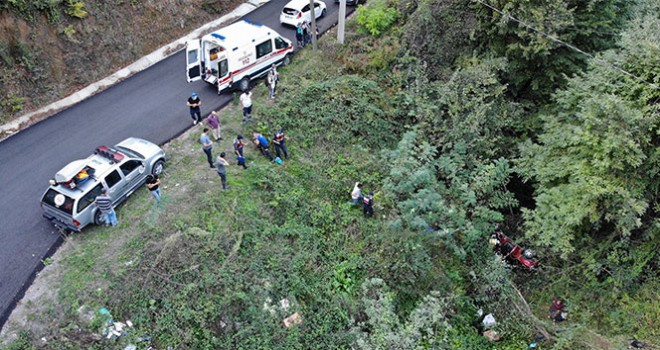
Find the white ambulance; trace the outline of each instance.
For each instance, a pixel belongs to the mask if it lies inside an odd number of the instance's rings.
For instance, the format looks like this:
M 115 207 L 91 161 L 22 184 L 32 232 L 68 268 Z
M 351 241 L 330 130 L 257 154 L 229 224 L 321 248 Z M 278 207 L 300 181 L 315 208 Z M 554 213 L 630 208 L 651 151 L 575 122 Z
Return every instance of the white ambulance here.
M 267 26 L 247 20 L 242 20 L 210 34 L 203 36 L 201 40 L 188 41 L 186 51 L 187 81 L 190 82 L 202 79 L 211 84 L 216 85 L 219 93 L 227 89 L 236 88 L 244 91 L 249 89 L 250 81 L 267 74 L 269 69 L 273 64 L 280 65 L 287 65 L 290 61 L 290 56 L 293 52 L 293 46 L 291 42 Z

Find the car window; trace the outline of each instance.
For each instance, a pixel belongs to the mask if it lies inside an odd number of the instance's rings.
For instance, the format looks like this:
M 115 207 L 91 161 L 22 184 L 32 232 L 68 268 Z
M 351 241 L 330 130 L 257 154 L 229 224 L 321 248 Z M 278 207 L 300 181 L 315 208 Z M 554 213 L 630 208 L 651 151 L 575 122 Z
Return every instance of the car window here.
M 56 208 L 59 210 L 68 214 L 72 214 L 73 204 L 73 199 L 68 196 L 62 194 L 52 188 L 47 191 L 42 199 L 43 202 Z
M 103 185 L 99 184 L 93 188 L 81 198 L 78 202 L 77 209 L 77 213 L 80 213 L 95 201 L 96 197 L 100 195 L 101 194 L 102 186 Z
M 198 57 L 198 50 L 192 50 L 194 51 L 189 51 L 187 52 L 188 58 L 188 62 L 192 62 L 190 63 L 196 62 L 199 60 Z
M 275 46 L 277 50 L 283 49 L 287 47 L 288 47 L 288 43 L 280 37 L 276 37 L 275 40 Z
M 140 161 L 134 160 L 129 160 L 120 166 L 120 168 L 123 174 L 126 175 L 130 174 L 132 172 L 142 165 Z
M 285 14 L 289 15 L 294 16 L 296 15 L 298 11 L 292 8 L 285 7 L 282 12 Z
M 223 59 L 225 60 L 220 61 L 218 65 L 219 69 L 219 76 L 222 77 L 228 74 L 228 63 L 227 59 Z
M 302 10 L 302 12 L 306 12 L 310 11 L 310 7 L 308 3 L 307 5 L 304 6 Z
M 320 4 L 318 3 L 316 3 L 314 4 L 315 10 L 319 8 L 320 6 Z
M 269 38 L 268 40 L 256 46 L 256 57 L 257 59 L 262 57 L 272 52 L 272 42 Z
M 105 181 L 108 188 L 111 188 L 117 184 L 121 179 L 121 178 L 117 170 L 115 170 L 110 173 L 110 174 L 106 176 Z

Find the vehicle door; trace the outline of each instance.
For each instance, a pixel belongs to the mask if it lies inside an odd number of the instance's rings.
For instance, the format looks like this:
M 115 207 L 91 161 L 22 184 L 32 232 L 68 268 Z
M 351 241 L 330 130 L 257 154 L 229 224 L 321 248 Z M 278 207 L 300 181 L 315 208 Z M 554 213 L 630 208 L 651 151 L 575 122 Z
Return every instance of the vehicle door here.
M 187 81 L 190 82 L 196 81 L 201 79 L 202 72 L 201 65 L 201 54 L 200 41 L 198 40 L 187 41 L 186 50 L 186 61 L 187 77 Z
M 112 198 L 114 206 L 120 202 L 122 194 L 122 190 L 124 186 L 124 181 L 118 170 L 112 170 L 104 179 L 105 185 L 108 191 L 108 195 Z
M 303 15 L 303 19 L 308 22 L 311 21 L 311 13 L 309 4 L 306 4 L 302 9 L 301 11 Z
M 145 167 L 143 162 L 139 160 L 135 159 L 129 159 L 122 163 L 119 167 L 124 178 L 124 192 L 126 197 L 130 196 L 135 190 L 144 180 L 146 176 L 145 173 Z
M 80 226 L 86 226 L 87 224 L 94 223 L 94 212 L 96 207 L 91 205 L 91 204 L 95 202 L 96 197 L 100 195 L 103 187 L 102 184 L 99 183 L 79 199 L 76 205 L 76 210 L 75 219 L 82 224 Z
M 316 2 L 314 4 L 314 14 L 316 18 L 319 18 L 321 15 L 320 3 Z M 311 18 L 311 13 L 310 15 L 310 20 Z

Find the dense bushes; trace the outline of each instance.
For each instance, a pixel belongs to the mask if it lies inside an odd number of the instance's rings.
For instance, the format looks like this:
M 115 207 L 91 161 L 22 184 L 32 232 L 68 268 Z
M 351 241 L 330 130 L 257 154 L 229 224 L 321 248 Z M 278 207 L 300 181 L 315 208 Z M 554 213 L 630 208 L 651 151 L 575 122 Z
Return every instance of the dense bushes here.
M 384 92 L 376 82 L 356 75 L 326 76 L 314 80 L 293 83 L 284 82 L 281 87 L 294 97 L 285 99 L 273 109 L 265 111 L 266 116 L 272 119 L 274 124 L 289 130 L 295 129 L 302 131 L 300 135 L 305 147 L 329 144 L 340 145 L 359 144 L 377 149 L 395 143 L 397 123 L 392 116 L 394 107 Z

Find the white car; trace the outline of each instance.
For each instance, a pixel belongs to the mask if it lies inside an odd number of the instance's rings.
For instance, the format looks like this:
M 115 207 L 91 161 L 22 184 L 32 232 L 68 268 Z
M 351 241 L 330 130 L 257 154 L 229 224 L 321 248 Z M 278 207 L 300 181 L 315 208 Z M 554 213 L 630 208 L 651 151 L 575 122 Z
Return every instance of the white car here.
M 284 6 L 280 16 L 280 23 L 296 27 L 304 21 L 311 22 L 312 17 L 311 13 L 310 0 L 292 0 Z M 314 5 L 315 17 L 318 18 L 325 16 L 327 9 L 326 5 L 323 1 L 315 0 Z

